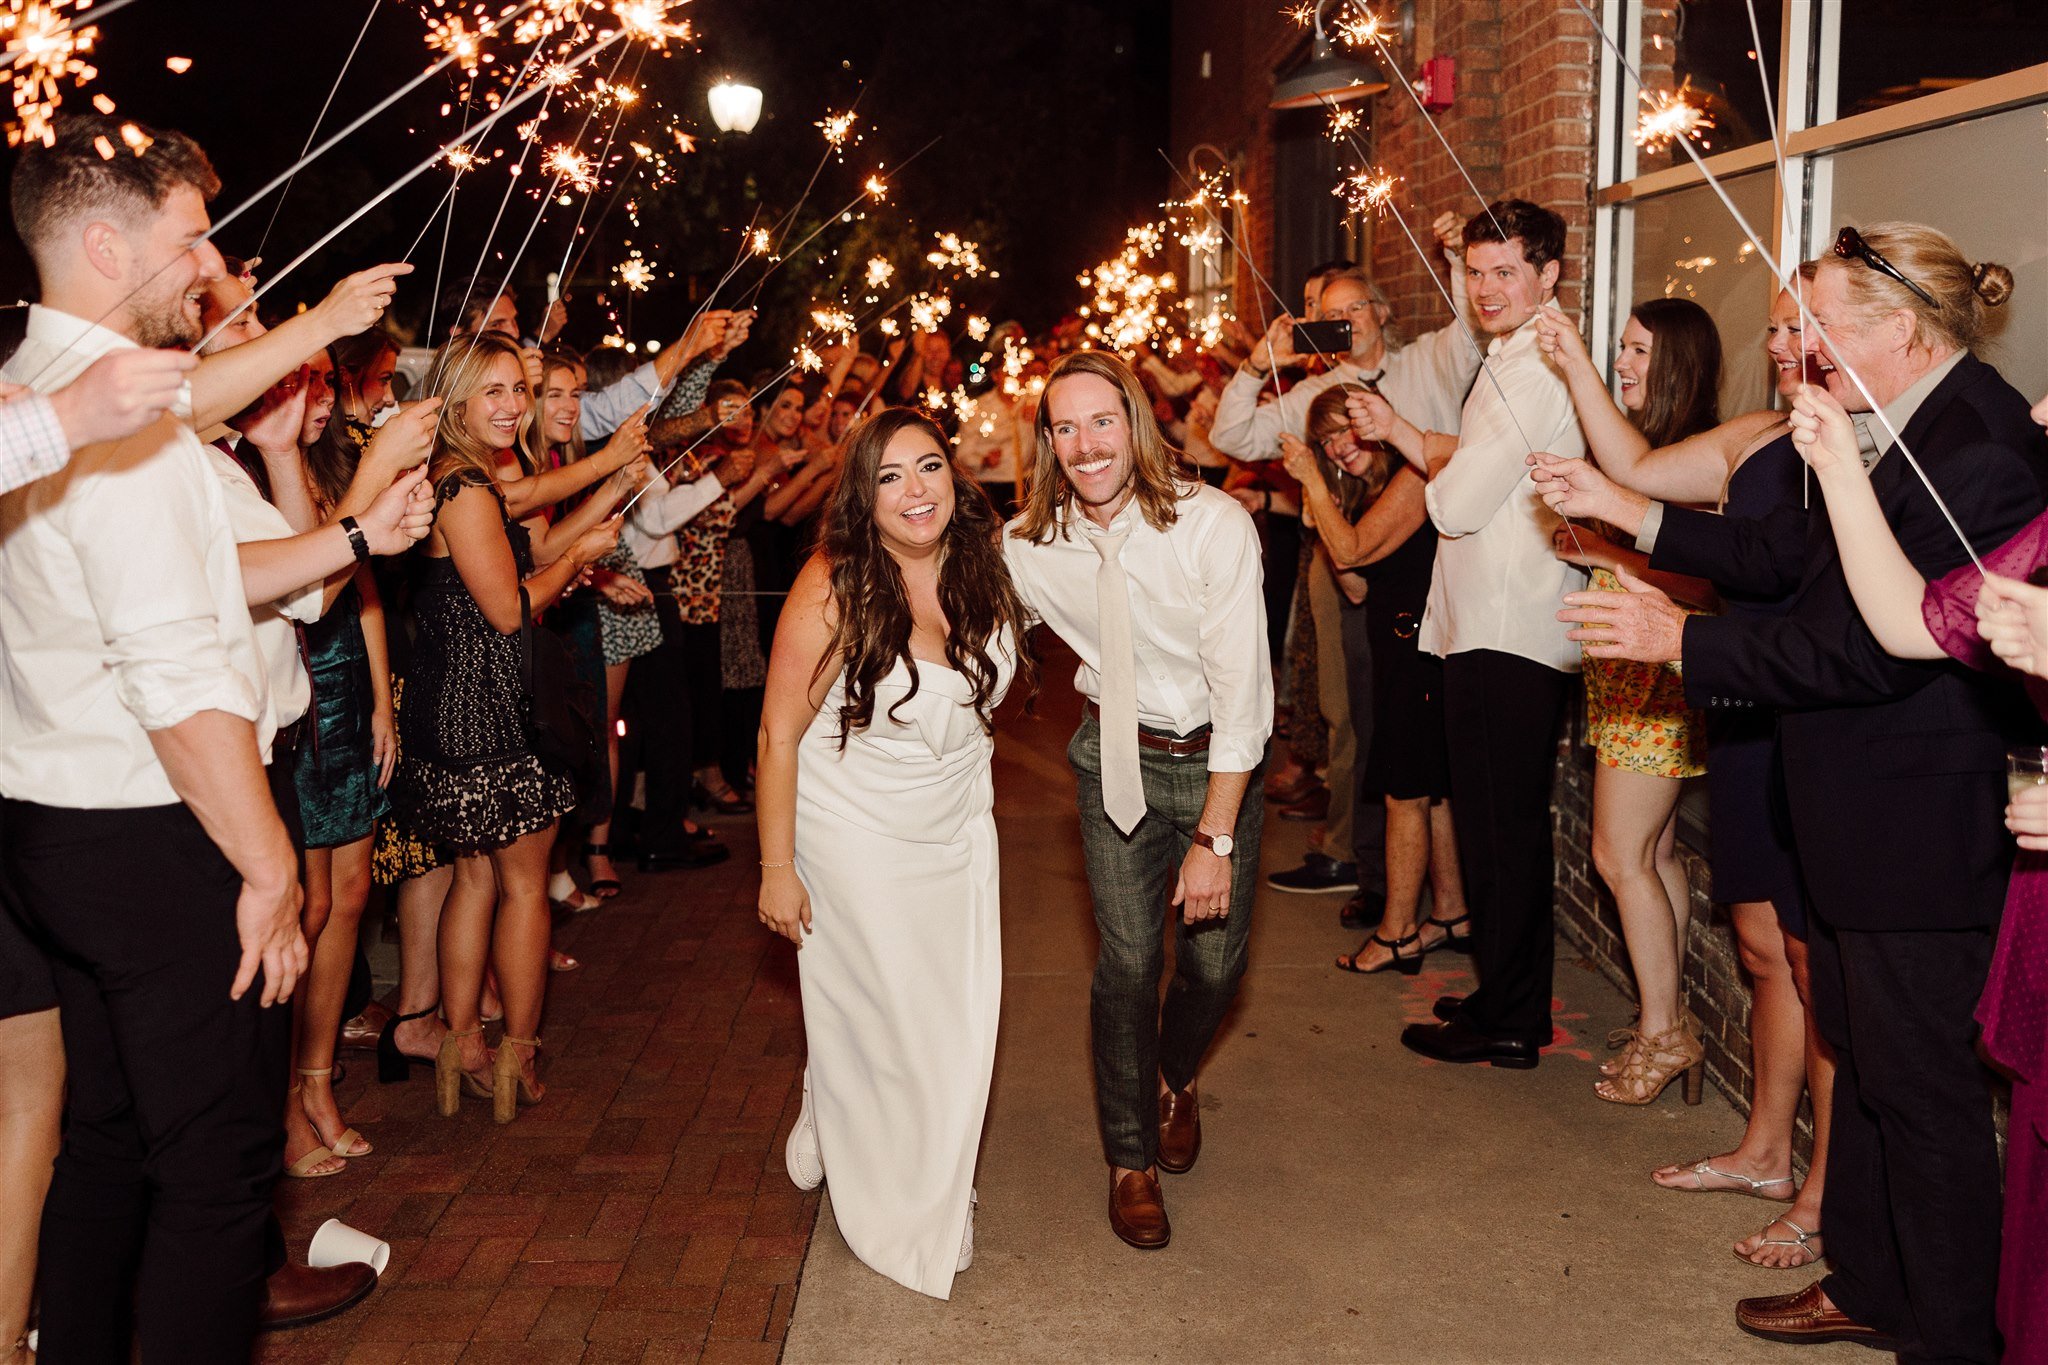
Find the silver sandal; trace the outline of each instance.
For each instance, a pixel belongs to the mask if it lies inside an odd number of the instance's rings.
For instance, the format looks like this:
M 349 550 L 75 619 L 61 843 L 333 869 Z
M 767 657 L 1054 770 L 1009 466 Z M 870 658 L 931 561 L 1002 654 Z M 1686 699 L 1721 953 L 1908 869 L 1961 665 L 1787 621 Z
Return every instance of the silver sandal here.
M 1822 1258 L 1824 1253 L 1812 1247 L 1809 1240 L 1821 1235 L 1818 1230 L 1808 1230 L 1789 1218 L 1780 1217 L 1767 1224 L 1763 1231 L 1768 1232 L 1770 1227 L 1781 1224 L 1791 1228 L 1796 1234 L 1795 1239 L 1765 1238 L 1757 1243 L 1756 1251 L 1768 1246 L 1794 1247 L 1804 1254 L 1807 1259 L 1784 1265 L 1768 1265 L 1743 1254 L 1735 1252 L 1736 1258 L 1748 1264 L 1767 1269 L 1801 1269 L 1815 1264 Z
M 1790 1186 L 1795 1183 L 1793 1175 L 1758 1180 L 1736 1173 L 1722 1170 L 1712 1165 L 1709 1158 L 1703 1158 L 1687 1164 L 1681 1174 L 1690 1174 L 1694 1179 L 1694 1185 L 1689 1188 L 1656 1182 L 1663 1188 L 1684 1192 L 1714 1193 L 1719 1192 L 1742 1194 L 1772 1202 L 1791 1202 L 1793 1195 L 1774 1196 L 1763 1193 L 1766 1187 L 1782 1184 Z M 1708 1174 L 1749 1187 L 1745 1189 L 1730 1187 L 1707 1187 L 1703 1181 Z

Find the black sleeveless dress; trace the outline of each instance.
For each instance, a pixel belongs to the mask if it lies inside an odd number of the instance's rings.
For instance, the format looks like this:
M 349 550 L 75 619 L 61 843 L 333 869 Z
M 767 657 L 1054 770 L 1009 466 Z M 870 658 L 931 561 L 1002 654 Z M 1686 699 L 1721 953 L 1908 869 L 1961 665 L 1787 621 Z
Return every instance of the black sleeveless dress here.
M 1373 675 L 1373 731 L 1366 769 L 1368 787 L 1396 800 L 1451 797 L 1443 713 L 1442 660 L 1419 650 L 1418 632 L 1431 585 L 1439 534 L 1427 518 L 1419 529 L 1391 554 L 1360 569 L 1369 586 L 1365 603 Z
M 501 848 L 560 819 L 577 804 L 570 775 L 546 766 L 534 753 L 526 732 L 519 635 L 502 633 L 490 625 L 465 586 L 452 558 L 428 558 L 412 598 L 417 627 L 403 708 L 399 712 L 401 759 L 393 797 L 405 821 L 420 835 L 464 854 Z M 487 488 L 498 501 L 504 528 L 522 579 L 533 571 L 528 533 L 508 516 L 496 485 L 481 471 L 461 470 L 442 479 L 435 490 L 444 503 L 467 487 Z
M 1708 747 L 1709 847 L 1714 899 L 1725 903 L 1771 901 L 1787 934 L 1804 939 L 1806 919 L 1789 828 L 1778 790 L 1776 712 L 1765 708 L 1715 709 L 1706 712 Z M 1787 434 L 1751 454 L 1735 471 L 1728 484 L 1723 512 L 1726 516 L 1762 518 L 1784 507 L 1802 505 L 1805 468 Z M 1789 601 L 1750 597 L 1718 585 L 1726 616 L 1759 618 L 1783 615 Z

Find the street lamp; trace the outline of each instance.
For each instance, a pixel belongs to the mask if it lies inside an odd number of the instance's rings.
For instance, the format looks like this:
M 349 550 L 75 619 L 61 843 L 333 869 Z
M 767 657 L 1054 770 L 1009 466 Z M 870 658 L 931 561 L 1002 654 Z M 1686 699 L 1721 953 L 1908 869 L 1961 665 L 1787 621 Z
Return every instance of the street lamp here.
M 725 80 L 709 89 L 708 99 L 714 123 L 721 132 L 750 133 L 756 125 L 762 109 L 762 92 L 758 88 Z
M 1274 110 L 1313 108 L 1326 104 L 1338 104 L 1388 90 L 1390 83 L 1375 62 L 1362 62 L 1337 54 L 1323 26 L 1322 15 L 1328 0 L 1319 0 L 1315 8 L 1312 56 L 1306 63 L 1275 84 L 1270 106 Z

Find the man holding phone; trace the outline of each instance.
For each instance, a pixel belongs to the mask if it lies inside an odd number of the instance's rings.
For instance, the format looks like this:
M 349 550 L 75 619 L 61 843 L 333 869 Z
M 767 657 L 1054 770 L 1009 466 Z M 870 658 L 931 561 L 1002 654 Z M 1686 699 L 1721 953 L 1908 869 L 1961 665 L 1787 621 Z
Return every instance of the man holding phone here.
M 1456 431 L 1463 399 L 1478 369 L 1478 349 L 1466 327 L 1461 220 L 1447 212 L 1432 227 L 1445 252 L 1458 317 L 1406 346 L 1389 335 L 1390 309 L 1361 270 L 1341 271 L 1327 278 L 1318 297 L 1320 320 L 1303 324 L 1287 314 L 1277 319 L 1224 389 L 1208 439 L 1218 450 L 1246 461 L 1277 459 L 1282 432 L 1305 438 L 1308 409 L 1317 395 L 1338 384 L 1374 386 L 1396 406 L 1427 412 L 1432 429 Z M 1357 893 L 1341 914 L 1346 927 L 1366 927 L 1378 919 L 1385 892 L 1385 834 L 1378 796 L 1360 781 L 1371 740 L 1371 655 L 1362 599 L 1348 604 L 1325 558 L 1311 570 L 1311 601 L 1321 640 L 1328 635 L 1331 667 L 1319 671 L 1324 713 L 1332 725 L 1331 797 L 1321 851 L 1309 853 L 1300 867 L 1272 874 L 1267 881 L 1276 890 L 1303 893 Z M 1319 353 L 1331 363 L 1263 406 L 1258 402 L 1274 371 Z M 1304 352 L 1295 334 L 1305 329 L 1309 350 Z M 1324 341 L 1322 328 L 1343 334 Z

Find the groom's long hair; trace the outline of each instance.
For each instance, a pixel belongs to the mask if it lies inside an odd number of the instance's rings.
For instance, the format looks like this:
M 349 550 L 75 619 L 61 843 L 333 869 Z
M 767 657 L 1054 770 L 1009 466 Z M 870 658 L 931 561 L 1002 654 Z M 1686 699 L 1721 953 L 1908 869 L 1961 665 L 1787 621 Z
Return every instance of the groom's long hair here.
M 953 511 L 941 539 L 938 600 L 948 626 L 946 663 L 969 680 L 974 708 L 985 731 L 991 731 L 999 665 L 991 651 L 1007 632 L 1009 646 L 1017 651 L 1017 678 L 1029 691 L 1036 674 L 1024 645 L 1026 614 L 999 549 L 1000 518 L 977 482 L 960 474 L 953 464 L 951 444 L 939 427 L 917 411 L 892 406 L 865 420 L 845 434 L 843 474 L 827 510 L 820 548 L 829 565 L 831 595 L 837 618 L 834 637 L 820 668 L 842 659 L 845 669 L 839 740 L 842 750 L 850 734 L 873 722 L 876 687 L 901 659 L 909 671 L 911 688 L 891 709 L 891 715 L 919 691 L 919 667 L 910 650 L 912 613 L 901 571 L 881 540 L 874 513 L 879 466 L 885 449 L 900 432 L 912 428 L 930 437 L 946 464 L 953 491 Z
M 1090 373 L 1119 389 L 1132 447 L 1134 498 L 1146 522 L 1160 531 L 1174 524 L 1178 516 L 1177 501 L 1193 492 L 1196 477 L 1180 452 L 1167 443 L 1142 384 L 1130 366 L 1112 352 L 1080 350 L 1061 357 L 1052 368 L 1040 398 L 1035 424 L 1036 453 L 1027 502 L 1008 534 L 1026 542 L 1043 543 L 1064 532 L 1064 521 L 1074 500 L 1073 488 L 1055 453 L 1051 429 L 1050 405 L 1053 389 L 1067 376 Z

